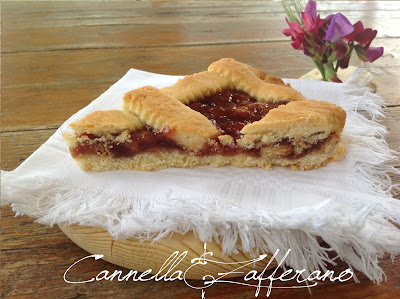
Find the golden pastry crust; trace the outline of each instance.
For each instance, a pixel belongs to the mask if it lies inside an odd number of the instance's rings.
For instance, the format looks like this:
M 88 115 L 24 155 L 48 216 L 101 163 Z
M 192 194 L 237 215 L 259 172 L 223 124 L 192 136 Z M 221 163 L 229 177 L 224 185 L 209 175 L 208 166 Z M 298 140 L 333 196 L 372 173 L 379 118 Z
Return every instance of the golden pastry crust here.
M 125 94 L 123 100 L 123 108 L 135 113 L 145 124 L 152 127 L 157 131 L 173 131 L 171 138 L 175 140 L 178 144 L 182 145 L 186 148 L 196 151 L 200 150 L 207 141 L 222 133 L 203 115 L 191 109 L 176 99 L 162 92 L 158 88 L 147 86 L 132 91 Z
M 219 92 L 226 89 L 235 89 L 244 91 L 261 102 L 273 102 L 299 100 L 305 99 L 301 94 L 283 82 L 281 78 L 267 75 L 261 70 L 242 63 L 238 62 L 233 59 L 221 59 L 210 66 L 208 71 L 206 71 L 187 76 L 177 81 L 174 85 L 160 89 L 161 91 L 186 104 L 196 100 Z M 265 90 L 270 90 L 271 94 L 267 99 Z M 279 91 L 282 95 L 279 97 L 274 97 Z M 221 69 L 225 70 L 222 73 Z M 251 81 L 250 85 L 247 83 Z M 254 93 L 249 92 L 250 90 Z
M 281 78 L 269 75 L 266 75 L 263 80 L 264 82 L 278 85 L 290 87 L 290 84 L 285 84 Z
M 137 116 L 129 112 L 120 110 L 107 110 L 103 111 L 96 111 L 92 113 L 87 115 L 78 121 L 68 125 L 79 135 L 84 133 L 89 134 L 103 135 L 106 134 L 113 134 L 118 133 L 125 130 L 134 131 L 142 128 L 145 126 L 143 124 Z
M 160 90 L 165 93 L 174 98 L 180 101 L 184 104 L 188 104 L 190 102 L 209 95 L 217 93 L 225 89 L 229 89 L 234 88 L 232 82 L 223 76 L 212 72 L 204 71 L 204 72 L 193 74 L 195 75 L 185 76 L 184 78 L 180 79 L 173 85 L 169 87 L 161 88 Z
M 306 98 L 299 92 L 289 86 L 280 84 L 273 83 L 272 80 L 263 81 L 266 78 L 260 78 L 256 69 L 248 65 L 238 62 L 231 58 L 224 58 L 211 64 L 208 69 L 209 71 L 224 75 L 227 78 L 232 82 L 236 89 L 244 91 L 260 102 L 271 102 L 290 101 L 305 100 Z
M 78 139 L 77 141 L 76 135 L 70 134 L 65 132 L 61 134 L 63 135 L 62 136 L 66 142 L 69 148 L 72 148 L 70 149 L 77 147 L 79 144 Z
M 277 108 L 270 111 L 265 117 L 260 120 L 244 126 L 240 133 L 247 135 L 258 135 L 266 144 L 275 142 L 283 138 L 291 138 L 297 140 L 319 133 L 324 133 L 328 134 L 332 132 L 341 133 L 345 124 L 346 114 L 342 108 L 331 103 L 327 102 L 312 100 L 305 100 L 303 101 L 295 101 L 291 102 L 286 105 L 281 105 Z

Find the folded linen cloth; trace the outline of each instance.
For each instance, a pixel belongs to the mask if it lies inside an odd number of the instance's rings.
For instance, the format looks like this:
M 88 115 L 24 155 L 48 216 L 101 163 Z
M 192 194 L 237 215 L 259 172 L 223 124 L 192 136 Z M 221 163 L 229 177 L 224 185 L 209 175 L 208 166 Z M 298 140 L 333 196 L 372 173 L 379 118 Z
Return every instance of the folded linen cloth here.
M 290 247 L 292 253 L 285 259 L 287 264 L 295 269 L 306 269 L 308 273 L 318 269 L 326 270 L 327 263 L 335 263 L 326 254 L 332 249 L 351 266 L 361 271 L 373 281 L 380 282 L 384 275 L 377 261 L 386 252 L 393 255 L 400 252 L 400 230 L 392 224 L 400 224 L 400 201 L 393 198 L 391 192 L 399 186 L 392 186 L 389 173 L 400 173 L 391 165 L 398 154 L 389 149 L 384 139 L 387 130 L 376 121 L 382 114 L 383 100 L 377 95 L 370 92 L 366 86 L 370 78 L 366 72 L 356 71 L 346 84 L 290 79 L 285 80 L 310 99 L 330 101 L 343 107 L 347 113 L 346 125 L 342 136 L 346 151 L 340 159 L 320 169 L 304 172 L 276 167 L 268 171 L 260 169 L 227 167 L 217 168 L 203 166 L 190 169 L 167 169 L 153 172 L 119 171 L 96 173 L 83 171 L 75 164 L 60 133 L 69 131 L 68 124 L 95 110 L 120 109 L 124 92 L 146 85 L 152 85 L 160 88 L 174 84 L 179 77 L 156 74 L 131 69 L 127 74 L 97 99 L 66 121 L 53 136 L 16 169 L 10 172 L 2 171 L 2 204 L 12 203 L 12 208 L 19 216 L 25 214 L 36 218 L 39 223 L 51 225 L 62 223 L 101 227 L 109 232 L 115 240 L 133 237 L 155 240 L 166 237 L 172 233 L 184 233 L 191 230 L 204 242 L 216 241 L 220 243 L 226 255 L 237 251 L 239 243 L 243 251 L 255 254 L 268 252 L 273 253 L 280 248 L 279 260 Z M 317 241 L 317 235 L 332 247 L 324 249 Z

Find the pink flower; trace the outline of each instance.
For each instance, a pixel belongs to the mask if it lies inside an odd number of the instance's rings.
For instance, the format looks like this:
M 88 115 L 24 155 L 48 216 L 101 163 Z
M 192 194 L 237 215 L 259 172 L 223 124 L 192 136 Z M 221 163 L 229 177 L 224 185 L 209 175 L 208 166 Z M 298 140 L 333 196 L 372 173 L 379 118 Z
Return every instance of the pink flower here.
M 313 33 L 317 33 L 320 27 L 323 25 L 324 21 L 320 19 L 320 17 L 317 13 L 317 2 L 315 1 L 309 1 L 306 6 L 304 10 L 300 13 L 300 17 L 301 21 L 304 25 L 306 27 L 307 31 Z
M 383 55 L 383 47 L 370 47 L 371 42 L 375 38 L 377 34 L 377 30 L 373 30 L 369 28 L 364 29 L 364 27 L 361 21 L 359 21 L 354 24 L 354 31 L 350 34 L 343 37 L 343 40 L 347 42 L 354 42 L 358 43 L 354 47 L 359 58 L 363 61 L 372 62 L 379 58 Z
M 317 13 L 317 7 L 316 1 L 309 1 L 306 6 L 304 11 L 300 12 L 300 19 L 302 24 L 300 24 L 295 21 L 291 22 L 286 18 L 289 28 L 281 32 L 287 36 L 291 36 L 293 42 L 291 44 L 294 49 L 303 50 L 304 48 L 304 53 L 311 56 L 311 52 L 309 55 L 309 51 L 307 48 L 308 43 L 304 43 L 304 37 L 313 38 L 312 34 L 317 34 L 320 29 L 323 26 L 324 22 Z M 305 29 L 306 30 L 301 26 L 304 25 Z
M 289 21 L 286 17 L 285 19 L 289 26 L 289 29 L 285 29 L 281 32 L 287 36 L 291 36 L 293 42 L 292 44 L 293 48 L 298 49 L 302 49 L 302 45 L 304 37 L 304 35 L 303 28 L 296 22 L 289 22 Z
M 322 26 L 324 23 L 324 21 L 320 19 L 320 18 L 319 14 L 315 19 L 312 19 L 310 15 L 306 13 L 304 13 L 303 20 L 302 20 L 308 32 L 314 33 L 318 33 L 318 31 Z
M 357 21 L 353 26 L 354 26 L 354 31 L 350 34 L 347 35 L 343 37 L 344 41 L 349 42 L 350 40 L 358 42 L 360 44 L 365 45 L 370 42 L 376 37 L 377 31 L 378 30 L 373 30 L 370 28 L 364 29 L 364 27 L 361 21 Z
M 303 10 L 300 14 L 300 17 L 303 22 L 304 14 L 305 14 L 309 15 L 313 21 L 314 20 L 317 18 L 317 2 L 315 1 L 309 1 L 306 6 L 304 10 L 304 13 Z
M 369 43 L 364 47 L 360 46 L 362 45 L 357 45 L 353 48 L 355 49 L 358 56 L 362 61 L 367 62 L 373 62 L 382 56 L 384 51 L 383 47 L 370 47 L 370 43 Z

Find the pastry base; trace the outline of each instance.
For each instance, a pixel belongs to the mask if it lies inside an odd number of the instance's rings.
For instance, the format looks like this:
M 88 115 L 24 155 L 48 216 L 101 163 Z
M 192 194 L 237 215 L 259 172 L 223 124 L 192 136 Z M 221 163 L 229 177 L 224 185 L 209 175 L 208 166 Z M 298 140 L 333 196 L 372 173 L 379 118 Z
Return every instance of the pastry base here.
M 228 165 L 239 167 L 255 167 L 268 169 L 275 165 L 278 166 L 289 167 L 295 170 L 306 170 L 315 169 L 324 166 L 329 162 L 338 158 L 343 153 L 343 147 L 337 138 L 331 138 L 319 149 L 299 158 L 294 159 L 290 158 L 276 158 L 279 154 L 279 147 L 270 147 L 265 150 L 260 157 L 256 157 L 243 154 L 231 155 L 233 156 L 220 155 L 200 156 L 192 155 L 178 151 L 171 151 L 142 153 L 131 157 L 123 158 L 114 158 L 108 154 L 90 155 L 83 155 L 75 157 L 75 160 L 82 169 L 90 171 L 132 170 L 147 171 L 157 170 L 174 167 L 182 168 L 209 165 L 215 167 L 220 167 Z

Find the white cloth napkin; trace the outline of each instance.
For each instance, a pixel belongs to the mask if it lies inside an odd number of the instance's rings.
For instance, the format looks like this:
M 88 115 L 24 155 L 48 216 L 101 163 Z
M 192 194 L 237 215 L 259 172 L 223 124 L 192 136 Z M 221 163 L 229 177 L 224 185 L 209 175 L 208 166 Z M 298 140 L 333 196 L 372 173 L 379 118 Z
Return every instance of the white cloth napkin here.
M 155 74 L 132 69 L 127 74 L 97 99 L 66 121 L 53 136 L 15 170 L 10 172 L 2 171 L 2 204 L 11 203 L 17 214 L 26 214 L 37 218 L 40 223 L 52 225 L 59 223 L 99 226 L 109 231 L 115 239 L 134 237 L 156 239 L 168 236 L 171 232 L 180 233 L 193 230 L 204 243 L 213 240 L 221 243 L 225 252 L 229 254 L 238 250 L 237 241 L 241 240 L 242 250 L 256 254 L 260 252 L 275 252 L 278 248 L 283 255 L 290 247 L 292 253 L 285 259 L 292 268 L 312 270 L 319 268 L 326 269 L 327 249 L 320 246 L 315 237 L 320 236 L 350 265 L 363 272 L 371 279 L 378 282 L 384 277 L 377 260 L 386 252 L 394 254 L 400 250 L 400 231 L 388 221 L 400 223 L 400 204 L 390 193 L 394 187 L 391 183 L 389 173 L 397 173 L 391 165 L 397 154 L 390 150 L 384 140 L 386 129 L 375 120 L 382 115 L 382 99 L 365 88 L 369 78 L 365 72 L 357 72 L 348 83 L 344 84 L 289 79 L 285 80 L 308 98 L 329 101 L 341 106 L 347 111 L 347 121 L 342 137 L 346 148 L 343 156 L 339 160 L 319 169 L 305 172 L 276 167 L 268 171 L 259 169 L 227 167 L 220 168 L 200 167 L 189 169 L 168 169 L 154 172 L 120 171 L 96 173 L 83 171 L 75 164 L 60 133 L 70 131 L 68 124 L 95 110 L 119 109 L 125 92 L 146 85 L 161 87 L 172 85 L 180 77 Z

